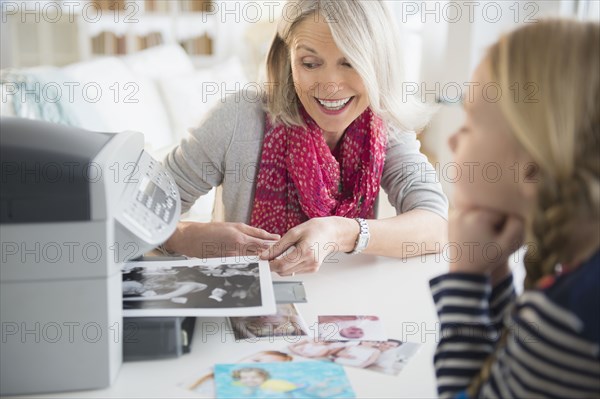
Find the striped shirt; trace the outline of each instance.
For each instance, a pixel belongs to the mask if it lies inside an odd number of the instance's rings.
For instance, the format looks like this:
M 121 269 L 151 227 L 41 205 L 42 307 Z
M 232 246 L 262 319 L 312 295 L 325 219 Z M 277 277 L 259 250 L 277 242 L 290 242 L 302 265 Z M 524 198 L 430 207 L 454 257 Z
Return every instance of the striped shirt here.
M 471 381 L 479 372 L 486 358 L 494 352 L 503 327 L 508 329 L 508 338 L 504 347 L 498 351 L 496 360 L 491 368 L 490 377 L 482 386 L 479 397 L 492 398 L 531 398 L 535 397 L 562 398 L 600 397 L 600 251 L 573 272 L 558 277 L 553 285 L 543 290 L 530 290 L 516 298 L 511 275 L 492 289 L 486 276 L 472 274 L 450 273 L 431 279 L 430 285 L 441 324 L 441 337 L 434 359 L 439 397 L 452 397 L 467 388 Z

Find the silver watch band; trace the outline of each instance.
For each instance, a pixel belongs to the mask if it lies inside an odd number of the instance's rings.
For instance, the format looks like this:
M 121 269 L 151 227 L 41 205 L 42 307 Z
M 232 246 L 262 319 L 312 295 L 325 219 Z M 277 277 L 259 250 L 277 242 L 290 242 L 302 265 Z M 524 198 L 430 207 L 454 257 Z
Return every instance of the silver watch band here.
M 349 254 L 358 254 L 362 252 L 367 246 L 369 242 L 370 236 L 369 228 L 368 224 L 366 220 L 362 218 L 355 218 L 359 225 L 360 229 L 358 237 L 356 241 L 354 249 Z

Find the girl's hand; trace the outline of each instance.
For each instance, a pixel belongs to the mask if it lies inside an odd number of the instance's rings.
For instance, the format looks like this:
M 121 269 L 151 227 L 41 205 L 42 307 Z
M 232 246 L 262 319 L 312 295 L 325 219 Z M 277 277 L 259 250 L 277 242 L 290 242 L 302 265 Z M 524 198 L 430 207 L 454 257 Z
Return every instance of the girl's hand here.
M 170 251 L 193 257 L 208 258 L 226 256 L 244 256 L 257 255 L 266 249 L 274 241 L 278 240 L 281 236 L 241 223 L 228 223 L 214 222 L 210 223 L 180 222 L 175 232 L 165 244 L 165 248 Z
M 478 208 L 459 208 L 450 213 L 449 226 L 449 252 L 450 272 L 461 272 L 481 274 L 502 274 L 506 272 L 508 263 L 508 257 L 522 245 L 524 238 L 524 223 L 522 219 L 514 215 L 503 214 L 490 209 Z
M 283 276 L 287 276 L 299 273 L 313 273 L 318 271 L 321 265 L 328 255 L 335 252 L 343 251 L 347 252 L 352 250 L 359 232 L 359 225 L 355 220 L 341 217 L 325 217 L 311 219 L 291 229 L 276 243 L 260 255 L 261 259 L 270 261 L 271 270 Z

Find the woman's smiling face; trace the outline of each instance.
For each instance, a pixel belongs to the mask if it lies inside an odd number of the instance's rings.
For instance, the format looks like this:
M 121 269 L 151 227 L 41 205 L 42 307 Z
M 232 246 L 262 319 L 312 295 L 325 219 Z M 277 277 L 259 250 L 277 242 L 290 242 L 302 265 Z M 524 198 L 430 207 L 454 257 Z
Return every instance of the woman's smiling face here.
M 333 38 L 328 24 L 321 18 L 309 16 L 294 29 L 290 46 L 292 75 L 296 92 L 304 108 L 311 117 L 325 133 L 328 142 L 333 139 L 339 140 L 348 126 L 360 115 L 364 112 L 369 105 L 369 101 L 366 89 L 361 78 L 336 45 Z

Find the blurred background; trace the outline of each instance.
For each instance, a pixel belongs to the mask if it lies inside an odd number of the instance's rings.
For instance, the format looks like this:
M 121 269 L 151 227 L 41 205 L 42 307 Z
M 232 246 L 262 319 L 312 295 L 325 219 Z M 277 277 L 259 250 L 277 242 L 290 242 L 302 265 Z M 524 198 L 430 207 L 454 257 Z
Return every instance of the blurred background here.
M 43 119 L 101 131 L 137 130 L 145 133 L 148 149 L 159 159 L 187 133 L 187 129 L 199 123 L 207 110 L 224 96 L 245 87 L 259 87 L 262 63 L 274 32 L 276 21 L 283 11 L 284 1 L 184 0 L 97 0 L 14 1 L 0 0 L 1 31 L 0 54 L 2 93 L 1 114 Z M 499 35 L 521 24 L 532 23 L 547 16 L 565 16 L 585 20 L 600 20 L 600 0 L 509 1 L 387 1 L 400 27 L 399 41 L 404 49 L 404 71 L 406 82 L 418 88 L 424 101 L 443 103 L 428 127 L 420 134 L 423 150 L 435 166 L 446 192 L 451 196 L 453 172 L 448 166 L 452 158 L 446 145 L 448 136 L 460 125 L 463 116 L 459 104 L 460 95 L 487 46 L 496 40 Z M 195 208 L 199 219 L 211 218 L 213 199 L 209 197 Z

